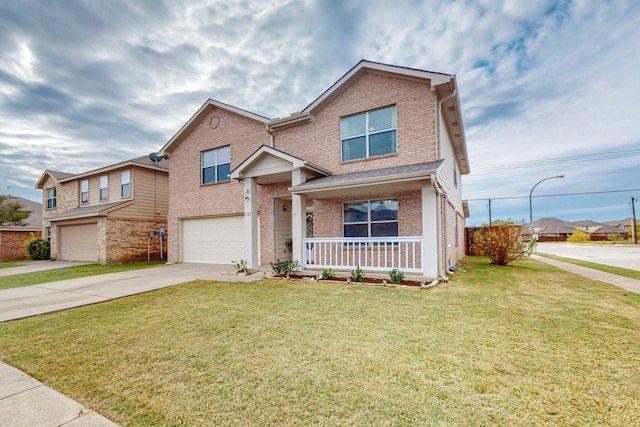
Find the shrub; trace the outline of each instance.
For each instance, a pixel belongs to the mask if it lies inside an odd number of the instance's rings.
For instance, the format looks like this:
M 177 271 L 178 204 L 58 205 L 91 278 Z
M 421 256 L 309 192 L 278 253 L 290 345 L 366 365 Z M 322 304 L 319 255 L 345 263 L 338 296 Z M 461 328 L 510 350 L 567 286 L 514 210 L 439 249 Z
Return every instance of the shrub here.
M 479 255 L 488 256 L 492 264 L 504 266 L 517 259 L 530 255 L 536 243 L 535 240 L 527 241 L 523 241 L 521 233 L 522 227 L 511 222 L 507 221 L 499 224 L 487 225 L 483 225 L 480 230 L 474 233 L 474 244 Z
M 300 264 L 296 261 L 282 260 L 277 260 L 275 263 L 271 263 L 271 265 L 274 276 L 278 276 L 283 277 L 288 276 L 296 272 L 300 269 Z
M 27 256 L 32 260 L 44 260 L 49 259 L 49 241 L 45 239 L 40 238 L 35 234 L 31 232 L 30 236 L 24 243 L 25 248 Z
M 390 279 L 391 283 L 399 283 L 403 280 L 405 275 L 404 274 L 401 270 L 395 268 L 388 272 Z
M 233 260 L 232 263 L 236 273 L 244 273 L 248 272 L 247 264 L 247 260 L 242 259 L 238 261 Z
M 330 269 L 325 269 L 327 268 L 323 269 L 321 274 L 323 278 L 327 279 L 331 279 L 335 277 L 335 274 L 333 270 L 329 268 Z
M 363 282 L 363 280 L 365 276 L 365 272 L 358 266 L 356 269 L 351 271 L 351 276 L 355 282 Z
M 573 233 L 567 238 L 567 242 L 576 243 L 582 243 L 586 242 L 591 241 L 590 235 L 577 229 L 573 231 Z

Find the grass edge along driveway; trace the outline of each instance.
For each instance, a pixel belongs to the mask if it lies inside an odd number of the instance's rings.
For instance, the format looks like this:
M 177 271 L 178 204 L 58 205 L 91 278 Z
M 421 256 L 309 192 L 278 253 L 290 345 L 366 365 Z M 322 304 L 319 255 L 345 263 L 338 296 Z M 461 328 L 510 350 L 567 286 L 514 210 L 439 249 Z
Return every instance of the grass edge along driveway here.
M 0 278 L 0 290 L 27 286 L 83 277 L 134 270 L 162 265 L 167 261 L 152 261 L 124 264 L 113 264 L 107 265 L 95 264 L 83 265 L 43 271 L 6 276 Z
M 640 367 L 640 296 L 530 260 L 517 262 L 507 268 L 490 266 L 484 258 L 470 258 L 450 282 L 427 291 L 366 285 L 265 280 L 253 283 L 196 281 L 144 294 L 54 314 L 0 324 L 0 358 L 115 421 L 127 425 L 480 425 L 633 425 L 640 416 L 638 399 Z

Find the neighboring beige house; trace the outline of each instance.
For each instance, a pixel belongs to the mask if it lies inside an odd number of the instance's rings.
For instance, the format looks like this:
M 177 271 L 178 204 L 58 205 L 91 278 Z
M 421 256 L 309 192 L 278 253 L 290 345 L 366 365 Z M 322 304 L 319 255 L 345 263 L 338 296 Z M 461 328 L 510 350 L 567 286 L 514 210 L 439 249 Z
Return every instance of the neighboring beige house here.
M 40 204 L 20 197 L 12 197 L 7 200 L 19 204 L 24 208 L 21 210 L 31 212 L 26 219 L 22 221 L 24 225 L 4 225 L 0 224 L 0 261 L 6 261 L 23 260 L 27 258 L 24 243 L 29 237 L 32 232 L 39 236 L 42 226 L 42 209 Z
M 149 234 L 167 228 L 168 192 L 168 161 L 164 160 L 155 163 L 145 156 L 83 173 L 74 174 L 45 170 L 35 186 L 43 191 L 42 200 L 43 236 L 50 240 L 51 259 L 98 262 L 102 264 L 151 260 L 160 260 L 160 238 Z
M 461 197 L 461 175 L 470 173 L 456 78 L 451 75 L 365 61 L 361 61 L 308 106 L 286 118 L 271 119 L 213 100 L 208 100 L 158 153 L 170 159 L 169 260 L 177 262 L 226 263 L 244 258 L 252 269 L 287 257 L 298 262 L 306 269 L 348 270 L 359 266 L 365 270 L 386 272 L 394 268 L 433 279 L 444 276 L 448 267 L 464 256 L 464 224 L 467 208 Z

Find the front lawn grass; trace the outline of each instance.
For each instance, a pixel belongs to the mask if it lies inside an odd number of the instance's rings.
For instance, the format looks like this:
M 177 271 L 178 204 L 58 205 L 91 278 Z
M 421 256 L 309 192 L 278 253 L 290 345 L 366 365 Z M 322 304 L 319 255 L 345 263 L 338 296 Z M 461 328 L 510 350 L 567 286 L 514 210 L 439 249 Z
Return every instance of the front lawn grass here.
M 485 258 L 469 258 L 449 283 L 426 290 L 325 282 L 264 280 L 252 283 L 197 281 L 102 304 L 0 324 L 0 358 L 118 423 L 134 426 L 275 425 L 371 425 L 426 426 L 635 425 L 640 417 L 640 344 L 640 295 L 574 275 L 534 260 L 520 261 L 506 267 L 491 266 Z
M 26 265 L 28 261 L 6 261 L 4 262 L 0 262 L 0 269 L 7 268 L 22 266 Z
M 125 264 L 118 264 L 106 265 L 94 264 L 69 267 L 65 268 L 15 275 L 5 276 L 0 279 L 0 290 L 19 287 L 77 278 L 117 272 L 126 271 L 163 265 L 167 261 L 153 261 L 149 262 L 144 262 Z
M 612 266 L 575 259 L 562 257 L 550 254 L 544 253 L 536 252 L 536 255 L 543 256 L 548 258 L 570 263 L 581 266 L 586 267 L 621 276 L 638 280 L 640 280 L 640 271 L 639 271 Z

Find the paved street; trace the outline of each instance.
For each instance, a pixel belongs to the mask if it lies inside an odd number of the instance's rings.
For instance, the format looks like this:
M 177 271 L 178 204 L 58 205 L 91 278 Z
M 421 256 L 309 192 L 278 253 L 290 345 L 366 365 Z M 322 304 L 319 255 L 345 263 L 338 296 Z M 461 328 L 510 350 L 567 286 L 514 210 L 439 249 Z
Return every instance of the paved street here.
M 618 267 L 640 271 L 640 245 L 608 245 L 586 244 L 557 243 L 553 242 L 542 242 L 538 244 L 537 252 L 547 253 L 558 256 L 592 262 L 606 265 Z

